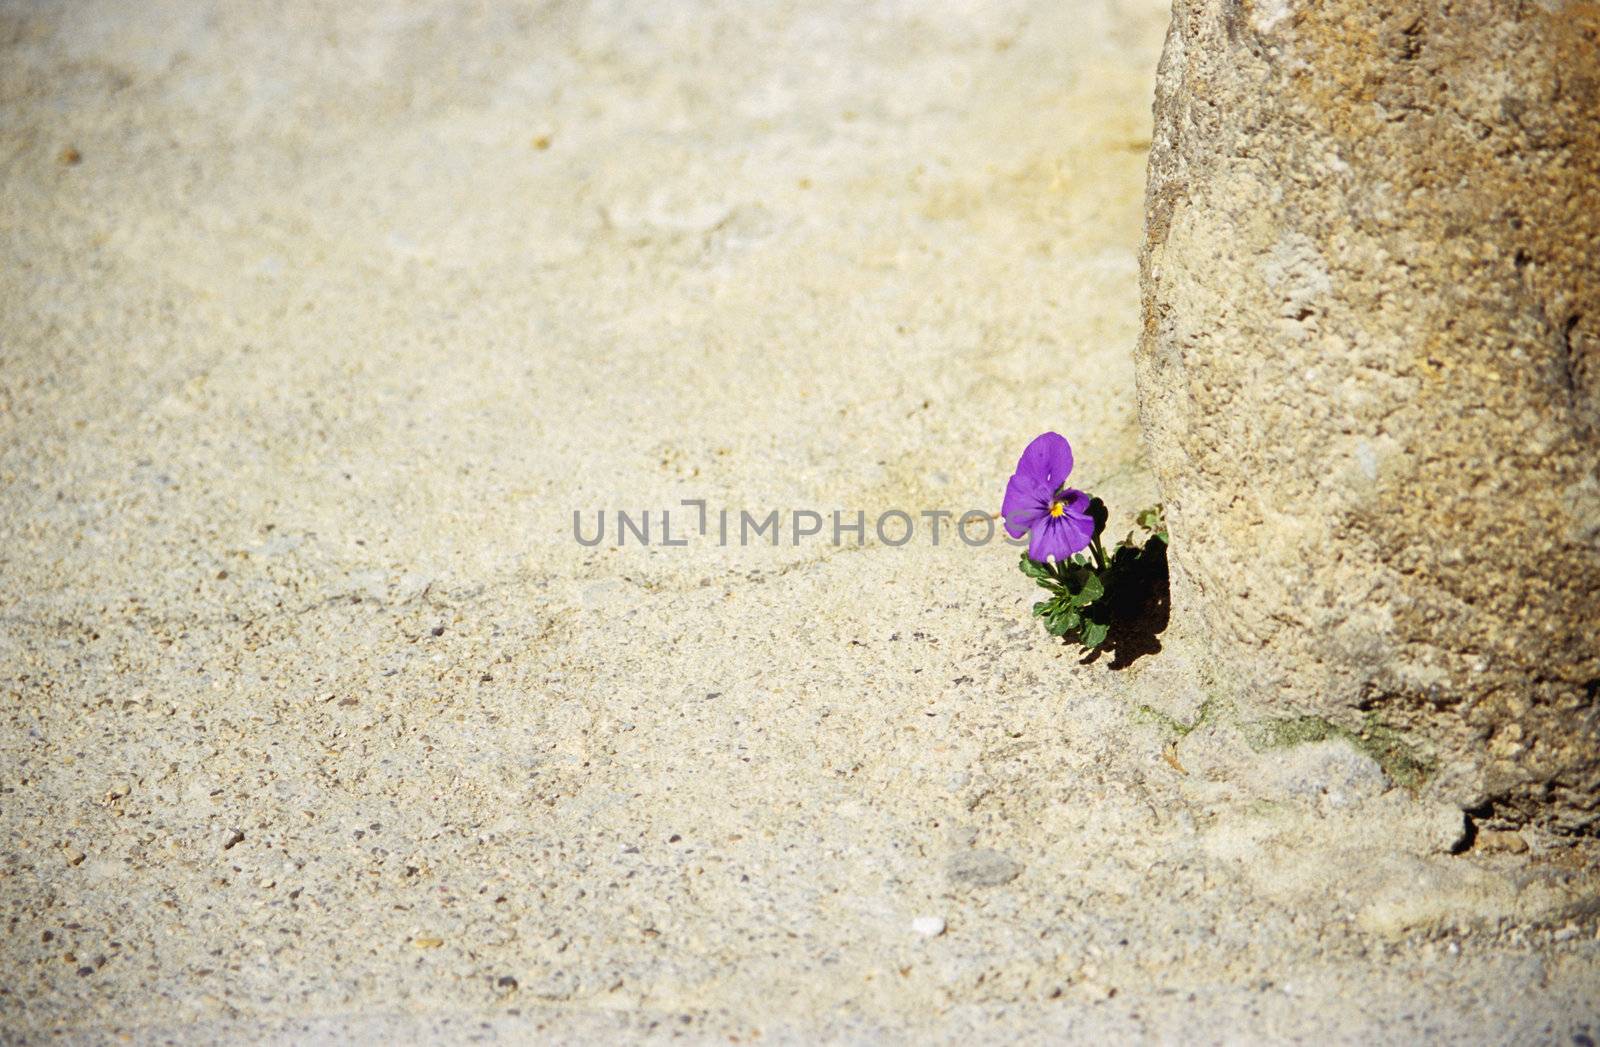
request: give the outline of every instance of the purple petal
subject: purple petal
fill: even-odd
[[[1070,558],[1072,552],[1069,532],[1062,522],[1064,518],[1053,518],[1047,517],[1043,522],[1035,526],[1031,532],[1028,554],[1031,559],[1042,562],[1051,557],[1055,557],[1058,561]]]
[[[1068,536],[1068,541],[1071,547],[1070,555],[1081,551],[1090,545],[1095,531],[1095,521],[1088,511],[1091,499],[1086,493],[1069,488],[1065,493],[1065,515],[1058,519]]]
[[[1063,540],[1068,548],[1066,555],[1069,557],[1090,547],[1094,532],[1094,522],[1091,518],[1067,515],[1058,521],[1064,536]]]
[[[1089,514],[1089,507],[1092,499],[1086,492],[1068,487],[1062,492],[1061,499],[1065,504],[1065,510],[1069,516],[1077,516],[1089,521],[1092,531],[1092,518]]]
[[[1007,532],[1012,538],[1019,538],[1032,527],[1037,520],[1047,516],[1054,488],[1019,474],[1011,477],[1008,483],[1002,506],[1002,514]]]
[[[1073,464],[1072,452],[1068,441],[1059,434],[1052,431],[1037,436],[1023,452],[1016,469],[1016,474],[1049,486],[1052,492],[1064,482],[1071,471]]]
[[[1047,556],[1062,561],[1089,547],[1094,533],[1094,520],[1087,513],[1090,497],[1083,492],[1069,488],[1064,494],[1065,515],[1057,517],[1046,516],[1032,527],[1029,554],[1032,559],[1042,562]]]

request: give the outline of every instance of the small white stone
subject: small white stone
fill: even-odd
[[[919,916],[913,920],[911,926],[913,931],[922,936],[930,938],[939,936],[945,932],[947,925],[944,918],[936,916]]]

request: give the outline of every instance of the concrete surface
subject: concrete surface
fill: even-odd
[[[1154,65],[1167,14],[1159,4],[797,5],[104,4],[7,4],[0,25],[0,413],[0,904],[0,1037],[8,1042],[687,1041],[1057,1042],[1064,1039],[1572,1042],[1600,1035],[1594,852],[1535,834],[1470,837],[1459,811],[1418,801],[1344,741],[1267,748],[1242,712],[1208,697],[1207,666],[1179,621],[1126,670],[1082,663],[1035,627],[1013,549],[997,544],[578,546],[572,510],[679,507],[993,510],[1022,444],[1046,427],[1071,436],[1081,484],[1112,503],[1114,533],[1155,496],[1135,421],[1136,255]]]

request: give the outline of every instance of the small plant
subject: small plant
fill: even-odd
[[[1164,584],[1167,531],[1160,505],[1143,510],[1135,522],[1147,537],[1137,542],[1133,531],[1108,556],[1100,540],[1108,517],[1103,501],[1064,484],[1074,465],[1070,444],[1057,433],[1047,432],[1029,443],[1007,485],[1002,511],[1007,532],[1014,538],[1029,537],[1029,548],[1021,557],[1019,569],[1051,595],[1033,605],[1033,614],[1041,619],[1049,633],[1093,651],[1104,645],[1116,626],[1136,616],[1145,605],[1158,566]]]

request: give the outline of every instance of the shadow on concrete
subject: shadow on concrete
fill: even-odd
[[[1150,540],[1128,569],[1128,575],[1113,588],[1112,623],[1105,643],[1082,660],[1082,665],[1098,661],[1104,651],[1112,652],[1108,668],[1115,670],[1125,669],[1144,656],[1158,653],[1162,648],[1159,636],[1167,629],[1170,613],[1170,595],[1167,544],[1160,540]]]

